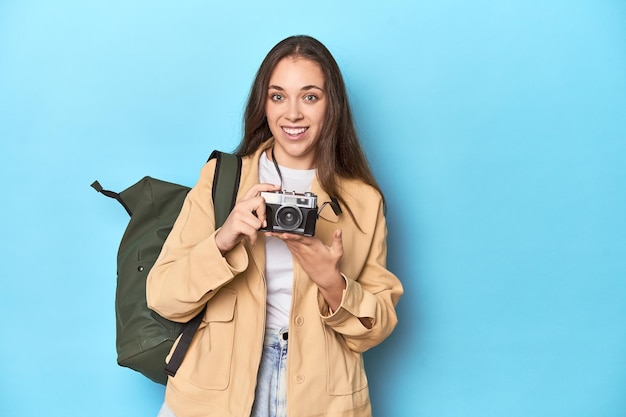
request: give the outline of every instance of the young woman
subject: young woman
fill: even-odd
[[[215,162],[206,164],[195,187],[191,190],[147,282],[148,305],[163,316],[175,321],[187,322],[207,306],[202,323],[176,376],[168,380],[165,400],[159,416],[195,417],[328,416],[372,416],[362,353],[383,341],[397,324],[395,306],[403,291],[400,282],[386,267],[386,230],[382,194],[372,175],[356,135],[341,73],[330,52],[319,41],[307,36],[294,36],[281,41],[265,56],[254,81],[245,113],[245,133],[237,152],[243,159],[240,186],[236,205],[222,227],[215,230],[211,192]],[[314,235],[262,231],[275,221],[268,214],[265,196],[279,195],[280,190],[315,194],[319,209]]]

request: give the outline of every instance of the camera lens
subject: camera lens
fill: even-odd
[[[301,224],[302,220],[302,213],[297,207],[293,206],[281,206],[276,213],[276,223],[284,230],[294,230],[298,228]]]

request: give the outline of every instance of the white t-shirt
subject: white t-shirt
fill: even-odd
[[[276,329],[287,329],[289,325],[289,318],[291,302],[293,278],[293,262],[291,254],[283,240],[273,237],[266,237],[266,268],[265,272],[267,289],[267,309],[266,327]],[[279,166],[283,181],[282,186],[283,190],[301,193],[310,191],[311,185],[317,170],[297,170]],[[273,162],[268,159],[264,151],[259,160],[259,177],[261,183],[280,184],[280,178]]]

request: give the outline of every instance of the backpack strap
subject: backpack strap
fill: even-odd
[[[240,181],[241,167],[242,161],[240,157],[229,153],[225,153],[217,151],[213,151],[208,160],[217,159],[214,178],[213,180],[212,197],[214,205],[216,229],[222,226],[235,204]]]
[[[215,219],[216,228],[221,227],[225,221],[235,204],[240,181],[241,167],[241,157],[231,154],[217,151],[213,151],[208,160],[217,158],[213,184],[212,198],[214,203]],[[196,316],[184,325],[181,338],[164,370],[169,376],[175,376],[177,371],[181,364],[194,336],[200,325],[207,306]]]

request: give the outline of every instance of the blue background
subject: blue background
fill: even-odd
[[[615,0],[515,0],[499,1],[423,0],[379,2],[320,0],[313,2],[275,1],[31,1],[1,0],[0,5],[0,186],[2,195],[1,260],[2,264],[0,414],[8,416],[155,416],[162,400],[163,388],[116,364],[114,341],[115,254],[128,217],[121,207],[88,187],[96,178],[108,189],[122,190],[146,174],[192,186],[211,149],[232,150],[240,140],[242,111],[254,73],[267,51],[283,37],[304,32],[319,38],[334,53],[344,73],[362,141],[388,200],[389,267],[402,278],[406,292],[399,305],[400,325],[387,342],[367,353],[366,361],[376,417],[541,416],[626,416],[626,2]]]

